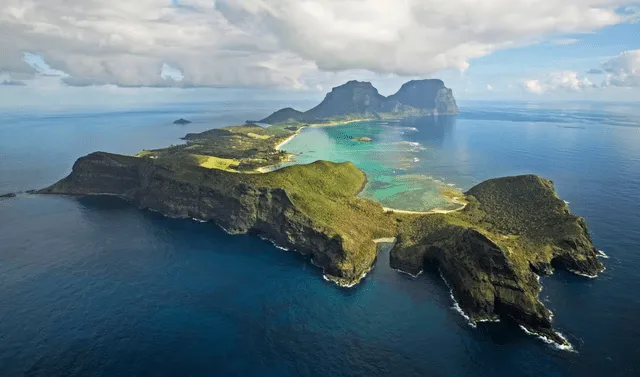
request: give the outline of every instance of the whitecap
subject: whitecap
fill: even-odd
[[[442,273],[440,269],[439,271],[440,275],[445,284],[449,288],[450,292],[450,296],[453,302],[453,304],[452,308],[467,320],[468,325],[472,327],[472,328],[476,328],[477,326],[476,322],[471,319],[462,309],[457,301],[454,296],[452,287],[449,284]]]
[[[575,352],[574,348],[568,341],[564,335],[559,332],[554,333],[566,342],[566,344],[559,344],[555,342],[551,339],[534,331],[528,329],[522,325],[518,325],[526,334],[534,336],[540,339],[544,342],[552,346],[557,349],[565,351]]]
[[[574,270],[568,270],[571,272],[579,276],[585,277],[590,279],[594,279],[598,277],[598,275],[591,275],[587,274]],[[600,272],[602,272],[606,269],[604,269]]]
[[[418,158],[414,158],[413,161],[416,162],[420,162],[420,159]]]
[[[609,259],[609,257],[604,251],[600,250],[598,250],[598,252],[597,256],[605,259]]]
[[[260,236],[259,236],[262,240],[270,242],[272,245],[278,249],[285,251],[290,251],[290,249],[280,246],[274,241],[264,237]]]
[[[408,275],[413,278],[417,278],[418,277],[422,274],[424,270],[421,270],[416,274],[415,275],[410,273],[409,272],[398,269],[392,268],[396,271],[403,274]]]

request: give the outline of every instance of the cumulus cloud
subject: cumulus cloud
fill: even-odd
[[[498,50],[531,43],[555,36],[591,31],[630,20],[636,13],[619,11],[629,0],[473,0],[341,0],[173,0],[86,0],[70,3],[66,0],[3,0],[0,17],[0,71],[21,79],[34,75],[38,71],[24,61],[24,50],[42,56],[49,66],[69,75],[62,80],[72,85],[114,84],[121,86],[278,86],[294,88],[315,87],[324,75],[351,70],[364,70],[377,73],[413,76],[426,76],[443,69],[466,70],[472,60]],[[174,74],[166,75],[168,65]]]
[[[604,86],[629,87],[640,87],[640,50],[633,50],[624,52],[618,56],[611,59],[602,64],[602,69],[607,75]]]
[[[488,91],[493,91],[493,86],[491,84],[487,84],[486,88],[487,88]]]
[[[543,79],[532,79],[524,81],[524,87],[529,93],[540,94],[557,91],[574,92],[579,92],[587,89],[597,87],[587,78],[580,78],[578,73],[573,71],[561,71],[550,74]]]
[[[626,51],[615,57],[609,59],[601,64],[600,67],[589,69],[585,75],[600,76],[605,76],[602,82],[594,83],[587,77],[581,77],[577,72],[569,71],[556,72],[548,75],[544,78],[540,79],[529,79],[523,81],[523,87],[529,92],[539,94],[555,91],[582,91],[589,88],[597,88],[618,87],[635,88],[640,87],[640,50],[634,50],[630,51]]]

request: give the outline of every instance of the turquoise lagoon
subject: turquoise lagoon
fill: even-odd
[[[375,200],[390,208],[414,211],[426,211],[438,208],[449,208],[457,206],[448,201],[442,193],[444,189],[450,188],[463,189],[468,182],[458,182],[429,174],[430,167],[429,163],[440,159],[432,154],[439,152],[434,139],[423,130],[443,129],[451,126],[454,120],[448,117],[434,118],[424,118],[400,121],[366,121],[335,126],[304,128],[299,135],[280,148],[295,155],[292,161],[281,165],[275,168],[293,164],[305,164],[320,160],[339,162],[351,161],[367,174],[367,184],[360,196]],[[359,137],[370,137],[372,142],[355,141]]]

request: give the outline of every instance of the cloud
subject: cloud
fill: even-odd
[[[444,3],[436,0],[347,0],[341,1],[301,0],[82,0],[70,6],[68,0],[3,0],[0,17],[0,71],[22,79],[38,73],[43,65],[25,64],[23,50],[40,57],[51,70],[65,72],[62,80],[70,85],[169,86],[272,86],[292,88],[313,88],[341,72],[354,70],[408,76],[428,76],[442,69],[466,70],[474,59],[499,50],[532,43],[557,36],[586,32],[632,20],[636,13],[618,9],[633,2],[626,0],[537,0],[534,7],[530,0],[450,0]],[[173,75],[166,75],[167,67],[183,76]]]
[[[26,86],[26,84],[24,81],[16,80],[4,80],[0,82],[0,85],[5,86]]]
[[[627,87],[640,87],[640,50],[634,50],[621,53],[620,55],[609,60],[603,63],[601,68],[607,75],[604,86]]]
[[[549,92],[561,91],[570,92],[580,92],[597,86],[587,78],[580,78],[578,73],[573,71],[561,71],[550,74],[543,79],[533,79],[525,80],[523,84],[526,91],[536,94],[541,94]]]
[[[589,70],[585,73],[592,75],[600,75],[606,73],[601,69],[597,68],[593,68]]]
[[[570,45],[578,43],[581,40],[577,39],[568,38],[566,39],[557,39],[551,40],[551,44],[558,45]]]
[[[486,85],[488,91],[493,91],[493,86],[489,84],[487,84],[487,87]]]

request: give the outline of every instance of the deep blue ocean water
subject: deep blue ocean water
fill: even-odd
[[[319,270],[301,256],[279,250],[252,236],[230,236],[211,224],[171,219],[137,209],[117,199],[52,197],[21,194],[16,199],[0,199],[0,376],[506,376],[640,376],[640,197],[640,111],[635,106],[620,104],[532,104],[464,102],[458,119],[420,124],[421,131],[409,137],[421,144],[420,163],[411,167],[417,172],[434,175],[465,189],[489,177],[533,172],[553,180],[561,197],[569,202],[573,212],[586,217],[596,245],[611,257],[603,261],[608,269],[597,279],[584,279],[561,271],[543,280],[542,300],[555,312],[554,325],[573,343],[577,352],[558,351],[507,323],[488,324],[472,329],[453,309],[447,288],[433,271],[413,279],[389,269],[387,255],[380,255],[375,269],[359,286],[344,290],[324,281]],[[283,104],[232,102],[158,107],[153,109],[42,114],[0,114],[0,193],[43,187],[68,174],[75,158],[95,150],[129,153],[175,143],[185,134],[262,117]],[[196,121],[190,126],[175,126],[170,123],[181,116]]]

